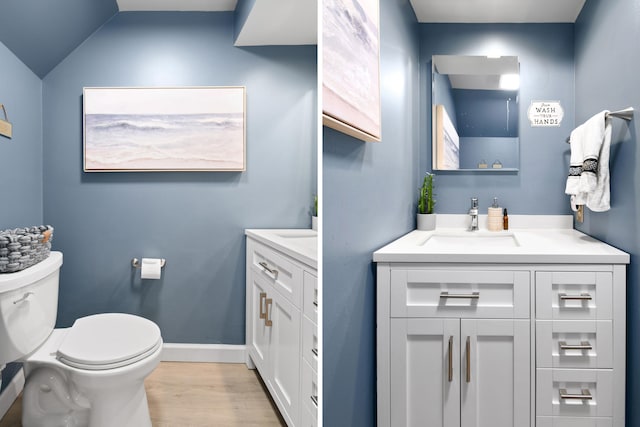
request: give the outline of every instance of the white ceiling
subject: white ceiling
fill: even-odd
[[[573,23],[577,18],[586,0],[410,0],[419,22],[426,23]]]
[[[256,0],[235,42],[236,46],[283,45],[312,45],[317,44],[317,16],[318,0]],[[237,0],[116,0],[120,11],[234,11],[237,5]]]
[[[457,89],[472,89],[495,90],[500,89],[500,79],[501,75],[510,74],[519,74],[519,68],[518,57],[514,56],[505,56],[493,58],[485,56],[433,55],[433,64],[439,74],[448,75],[452,88]]]
[[[117,0],[118,7],[120,11],[231,11],[235,10],[237,4],[237,0]]]
[[[313,45],[317,43],[317,12],[318,0],[281,0],[273,1],[257,0],[245,22],[235,42],[235,46],[270,45]]]

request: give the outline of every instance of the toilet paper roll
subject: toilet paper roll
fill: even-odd
[[[161,279],[161,260],[154,258],[142,258],[141,265],[141,279]]]

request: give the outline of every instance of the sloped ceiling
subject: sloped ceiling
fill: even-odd
[[[410,0],[419,22],[424,23],[574,23],[586,1],[584,0],[483,0]]]
[[[91,34],[119,11],[115,0],[12,0],[2,2],[0,8],[0,41],[9,49],[37,75],[42,78]]]

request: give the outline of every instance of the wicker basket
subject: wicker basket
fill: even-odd
[[[53,234],[53,227],[44,225],[25,228],[20,228],[0,231],[0,273],[10,273],[22,270],[31,266],[45,259],[49,256]]]

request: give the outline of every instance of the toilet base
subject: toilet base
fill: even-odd
[[[129,382],[126,387],[115,389],[99,389],[81,394],[62,372],[54,368],[41,367],[32,371],[27,379],[23,393],[23,404],[22,423],[23,427],[57,427],[61,426],[86,427],[152,427],[146,394],[143,381]]]

